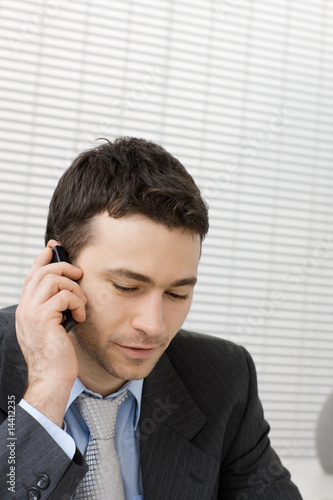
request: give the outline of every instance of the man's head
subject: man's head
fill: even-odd
[[[112,144],[108,143],[79,156],[61,179],[51,202],[46,239],[55,239],[65,247],[74,263],[84,271],[79,284],[87,299],[86,320],[70,332],[79,362],[79,377],[88,388],[105,395],[121,386],[126,380],[143,378],[147,376],[182,325],[190,309],[201,250],[201,243],[208,229],[207,208],[192,178],[178,161],[159,146],[139,139],[121,139]]]
[[[183,228],[199,235],[202,242],[208,230],[208,214],[207,207],[193,179],[180,162],[160,146],[142,139],[132,138],[121,138],[112,142],[107,142],[80,154],[61,178],[51,200],[45,238],[46,242],[53,238],[61,242],[74,262],[82,249],[94,239],[94,232],[92,222],[95,215],[106,212],[112,217],[117,219],[130,214],[142,214],[150,220],[170,228]]]

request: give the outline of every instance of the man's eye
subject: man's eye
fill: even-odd
[[[124,293],[128,293],[133,291],[137,289],[133,287],[125,287],[113,282],[112,285],[119,291]]]
[[[189,295],[187,294],[183,295],[179,295],[171,292],[168,292],[169,296],[174,300],[179,301],[187,300],[189,297]]]

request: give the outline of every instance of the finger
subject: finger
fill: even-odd
[[[22,297],[27,296],[31,297],[35,292],[40,283],[44,280],[47,275],[51,275],[64,276],[70,279],[75,281],[79,280],[83,276],[83,272],[80,268],[76,267],[69,263],[65,262],[59,262],[57,263],[47,264],[41,267],[37,267],[29,272],[25,280],[24,287],[22,293]]]
[[[55,316],[59,321],[60,318],[59,324],[62,320],[62,312],[69,308],[72,312],[73,317],[76,321],[80,322],[84,321],[86,318],[85,303],[79,297],[72,293],[68,290],[61,290],[61,291],[49,299],[49,300],[46,304],[49,309],[51,317],[56,313]],[[59,315],[61,312],[61,316]]]
[[[83,273],[82,269],[67,262],[64,261],[52,263],[43,267],[39,272],[43,275],[50,274],[55,274],[61,276],[65,276],[75,281],[82,277]]]
[[[36,269],[37,269],[46,265],[50,263],[52,258],[52,252],[51,248],[47,247],[39,254],[39,255],[34,261],[28,273],[27,277],[28,277],[34,273]]]
[[[52,248],[57,245],[61,245],[60,244],[57,240],[52,239],[48,241],[47,245],[43,251],[41,253],[35,260],[30,269],[31,272],[33,273],[35,269],[43,266],[50,263],[52,259]]]
[[[34,297],[34,303],[41,304],[45,302],[62,290],[67,290],[76,295],[86,304],[87,300],[79,284],[69,278],[63,276],[59,276],[54,274],[47,274],[43,279],[38,285],[35,290]]]

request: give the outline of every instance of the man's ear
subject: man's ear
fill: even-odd
[[[59,245],[61,246],[61,243],[53,239],[52,239],[50,240],[49,240],[46,246],[47,246],[47,247],[52,249],[54,246]]]

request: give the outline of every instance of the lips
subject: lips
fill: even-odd
[[[157,347],[150,348],[138,346],[123,346],[118,344],[118,347],[126,356],[134,358],[143,358],[151,356],[155,351],[156,351]]]

